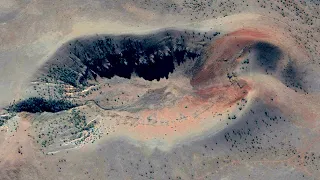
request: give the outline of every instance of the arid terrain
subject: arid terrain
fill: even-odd
[[[161,179],[165,180],[244,179],[274,180],[283,179],[320,179],[320,1],[314,0],[280,0],[228,1],[212,0],[95,0],[89,1],[1,0],[0,7],[0,180],[82,180]]]

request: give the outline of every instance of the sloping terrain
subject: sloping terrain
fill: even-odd
[[[174,0],[146,0],[112,1],[98,0],[90,2],[72,1],[65,2],[45,1],[10,2],[5,0],[1,5],[0,22],[0,64],[0,92],[0,179],[112,179],[315,179],[320,179],[320,132],[319,57],[320,7],[318,1],[212,1]]]

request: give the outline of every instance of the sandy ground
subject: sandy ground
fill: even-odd
[[[0,6],[0,107],[4,107],[13,101],[25,97],[25,91],[33,74],[66,42],[78,37],[99,34],[146,34],[165,28],[186,29],[206,32],[214,30],[222,33],[210,45],[206,51],[208,58],[200,71],[189,79],[173,73],[169,79],[147,83],[140,79],[131,79],[129,83],[115,83],[112,87],[103,87],[100,91],[114,93],[122,91],[128,94],[116,96],[135,102],[138,94],[165,87],[178,100],[160,108],[146,108],[137,112],[129,112],[118,110],[104,110],[94,105],[86,105],[80,108],[90,116],[89,122],[97,121],[96,129],[100,132],[92,133],[79,145],[70,146],[74,142],[60,142],[45,148],[37,141],[39,133],[46,137],[46,130],[51,128],[57,122],[55,117],[65,117],[67,113],[60,115],[38,115],[27,113],[18,113],[14,122],[1,126],[0,139],[0,179],[247,179],[319,179],[320,158],[319,85],[319,58],[320,36],[319,3],[311,1],[287,1],[283,2],[243,1],[214,2],[200,1],[196,6],[193,1],[182,0],[168,1],[74,1],[61,2],[55,1],[16,1],[2,0]],[[282,53],[278,61],[276,70],[269,72],[263,69],[256,56],[253,46],[258,42],[270,43],[280,49]],[[293,63],[302,85],[298,88],[286,83],[283,72],[289,63]],[[250,70],[244,71],[245,61],[250,58]],[[230,70],[237,73],[237,77],[228,78],[227,74]],[[86,98],[94,98],[100,95],[96,92]]]

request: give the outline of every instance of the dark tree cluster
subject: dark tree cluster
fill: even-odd
[[[5,120],[1,118],[0,121],[0,126],[2,126],[5,122]]]
[[[77,86],[77,79],[78,73],[71,69],[59,67],[53,67],[49,70],[49,74],[48,77],[50,78],[54,78],[62,81],[73,86]]]
[[[26,99],[16,103],[10,106],[8,109],[9,112],[23,112],[23,111],[32,113],[43,112],[57,112],[70,109],[76,106],[76,105],[66,100],[62,100],[46,99],[38,97],[33,97]]]

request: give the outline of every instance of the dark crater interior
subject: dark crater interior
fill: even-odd
[[[111,35],[98,35],[78,38],[70,41],[61,46],[52,57],[43,65],[41,79],[46,82],[50,82],[58,80],[76,87],[88,85],[88,80],[95,80],[99,77],[106,78],[110,78],[117,76],[127,78],[131,78],[133,73],[137,76],[149,81],[156,80],[163,78],[168,78],[168,75],[174,71],[175,67],[186,61],[192,61],[196,60],[195,68],[201,65],[206,44],[212,40],[216,36],[220,34],[216,32],[200,32],[172,30],[163,30],[151,34],[143,35],[121,35],[117,36]]]

